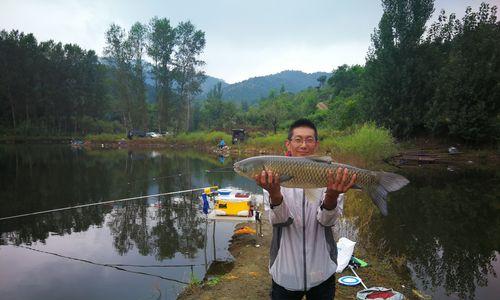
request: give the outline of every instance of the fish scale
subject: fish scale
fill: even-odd
[[[326,187],[328,182],[327,175],[329,170],[333,170],[334,178],[336,180],[337,168],[346,168],[348,171],[347,181],[349,182],[354,174],[356,174],[356,186],[367,192],[375,204],[380,210],[383,215],[387,215],[387,204],[386,200],[388,192],[396,191],[410,182],[407,179],[400,175],[388,172],[380,172],[367,170],[344,164],[334,162],[328,157],[319,157],[315,156],[305,157],[263,156],[256,156],[234,163],[234,170],[241,175],[253,179],[255,175],[259,174],[264,170],[271,171],[280,177],[280,183],[283,187],[298,188],[319,188]]]

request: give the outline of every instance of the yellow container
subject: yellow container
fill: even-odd
[[[214,210],[216,215],[240,216],[245,216],[245,217],[249,216],[249,212],[251,204],[251,201],[246,200],[238,201],[233,201],[220,199],[216,199],[215,204]]]

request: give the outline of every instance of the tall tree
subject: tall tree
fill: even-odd
[[[174,55],[174,71],[176,83],[176,89],[179,101],[178,105],[184,113],[185,117],[184,122],[186,131],[190,131],[191,119],[191,100],[193,96],[201,92],[201,84],[205,78],[204,72],[198,69],[205,64],[199,57],[205,46],[205,34],[202,30],[197,30],[192,23],[188,21],[179,23],[175,30],[176,32],[176,45]],[[178,129],[181,127],[179,122]]]
[[[497,7],[482,3],[477,13],[468,7],[462,20],[457,20],[454,14],[446,17],[444,10],[439,17],[439,21],[434,24],[428,38],[429,46],[436,48],[436,52],[444,63],[440,69],[439,76],[436,77],[436,92],[429,105],[429,109],[426,118],[426,124],[433,134],[447,134],[464,139],[469,142],[477,142],[494,141],[500,137],[499,115],[500,107],[498,100],[500,96],[500,40],[500,24],[496,18]]]
[[[415,133],[424,128],[423,115],[426,101],[432,97],[432,89],[426,88],[426,78],[436,72],[427,60],[426,53],[423,48],[419,47],[426,23],[429,19],[433,11],[433,0],[383,0],[382,3],[384,11],[378,28],[372,36],[373,45],[368,55],[366,66],[366,90],[367,100],[364,104],[367,117],[382,125],[389,127],[398,136],[407,136]]]
[[[131,114],[132,108],[131,74],[132,58],[130,51],[130,47],[127,47],[126,42],[126,35],[125,30],[118,25],[112,23],[106,33],[106,46],[103,52],[110,58],[110,62],[114,75],[114,92],[119,101],[121,107],[120,111],[124,127],[128,130],[134,127]]]
[[[164,18],[160,19],[156,17],[150,21],[149,41],[147,51],[153,62],[153,74],[155,81],[157,112],[157,123],[158,131],[160,132],[169,125],[173,111],[171,107],[172,99],[172,83],[173,79],[172,68],[172,55],[175,42],[175,30],[170,24],[169,20]]]
[[[147,27],[137,21],[130,29],[127,41],[125,46],[130,48],[129,52],[131,53],[132,63],[132,76],[131,81],[132,85],[133,105],[132,114],[136,123],[137,128],[146,129],[148,120],[146,102],[146,88],[144,72],[144,64],[143,57],[146,51],[147,33]]]

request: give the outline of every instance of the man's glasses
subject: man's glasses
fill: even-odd
[[[306,145],[311,145],[316,143],[316,142],[315,138],[311,137],[308,137],[304,139],[300,137],[293,137],[289,140],[294,144],[297,145],[301,145],[305,142]]]

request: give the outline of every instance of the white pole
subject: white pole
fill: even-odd
[[[365,289],[369,289],[367,287],[362,280],[357,274],[354,270],[352,266],[350,264],[349,266],[351,270],[357,278],[358,278]]]

